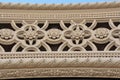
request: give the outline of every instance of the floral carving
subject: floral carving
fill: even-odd
[[[14,35],[14,31],[10,29],[1,29],[0,32],[0,38],[6,40],[8,40],[12,39]]]
[[[39,30],[35,30],[33,26],[28,26],[25,30],[21,30],[17,32],[17,36],[18,38],[26,41],[28,43],[26,44],[33,45],[34,43],[33,42],[39,39],[42,39],[44,37],[44,33],[43,32]]]
[[[48,30],[48,37],[51,39],[56,40],[54,39],[59,39],[61,35],[61,30],[57,29],[52,29]]]
[[[95,30],[95,37],[99,39],[103,39],[108,37],[109,33],[109,30],[106,28],[99,28]]]
[[[50,46],[59,45],[56,50],[61,51],[65,50],[68,51],[86,51],[89,46],[89,49],[87,50],[97,50],[97,46],[93,43],[103,44],[112,41],[114,41],[114,43],[111,43],[106,46],[104,50],[109,49],[113,45],[115,45],[116,48],[118,46],[115,44],[119,44],[118,42],[120,38],[120,30],[119,26],[117,27],[114,26],[112,22],[110,22],[108,23],[112,26],[110,30],[108,27],[102,28],[97,28],[96,25],[97,23],[95,19],[91,25],[86,25],[86,20],[84,20],[79,23],[77,23],[71,20],[69,27],[67,23],[67,25],[62,21],[60,21],[60,26],[55,27],[53,25],[52,29],[48,29],[49,25],[48,21],[45,22],[43,26],[37,24],[39,24],[37,20],[32,23],[28,21],[28,23],[24,21],[23,19],[21,27],[20,25],[18,26],[13,20],[11,23],[13,30],[8,28],[0,29],[0,43],[3,44],[8,45],[6,44],[11,44],[15,43],[11,50],[12,52],[16,52],[18,48],[23,47],[21,48],[24,48],[19,51],[27,52],[32,51],[36,52],[41,51],[48,51],[55,50]],[[5,48],[1,49],[4,50],[4,49]],[[119,49],[118,47],[117,50]],[[102,24],[101,22],[100,24]],[[56,28],[58,27],[58,29]],[[111,35],[112,33],[112,37]]]
[[[0,43],[7,45],[10,44],[14,43],[14,38],[15,40],[14,35],[15,35],[13,30],[12,29],[4,28],[5,29],[0,29]]]
[[[81,25],[75,25],[73,29],[71,30],[69,30],[65,31],[65,35],[64,33],[65,38],[70,39],[72,40],[73,44],[78,44],[83,43],[81,42],[85,39],[88,39],[91,35],[90,31],[86,30],[81,27]]]
[[[40,47],[40,43],[43,38],[44,38],[45,34],[43,30],[37,25],[38,23],[36,20],[35,22],[30,24],[26,22],[23,20],[22,22],[23,26],[19,28],[15,23],[13,20],[12,25],[15,30],[16,28],[16,34],[15,32],[16,36],[16,40],[20,42],[19,43],[15,45],[18,46],[20,45],[18,44],[21,44],[23,48],[24,45],[24,49],[23,51],[25,51],[25,49],[29,48],[30,47],[38,48],[39,45]],[[12,49],[15,50],[15,48]]]

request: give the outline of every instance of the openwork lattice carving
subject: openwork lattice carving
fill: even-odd
[[[54,27],[53,25],[49,30],[49,24],[52,25],[48,22],[50,21],[46,21],[43,26],[39,26],[39,22],[37,20],[34,22],[28,23],[23,20],[21,24],[23,25],[21,27],[17,26],[17,23],[15,23],[14,19],[11,23],[11,25],[13,29],[4,28],[0,29],[0,38],[1,46],[0,50],[3,52],[6,52],[2,46],[15,43],[15,45],[11,48],[11,52],[17,52],[17,50],[20,46],[22,48],[21,51],[22,52],[37,52],[42,51],[41,49],[40,47],[44,48],[46,50],[42,50],[45,51],[54,51],[54,49],[55,48],[50,46],[56,46],[56,44],[58,48],[55,51],[87,51],[88,48],[85,47],[89,47],[92,51],[99,51],[99,49],[102,45],[106,45],[105,46],[101,51],[106,51],[110,50],[113,46],[116,47],[114,50],[120,50],[119,45],[120,38],[119,33],[120,35],[120,30],[119,25],[117,26],[116,27],[111,19],[108,22],[109,25],[105,26],[107,27],[102,27],[102,25],[106,25],[103,23],[98,23],[95,19],[90,26],[86,25],[89,24],[86,20],[80,21],[82,22],[77,23],[72,20],[70,21],[70,25],[68,26],[65,25],[64,21],[60,21],[60,23],[56,26]],[[68,50],[64,50],[67,46]],[[101,26],[100,26],[96,24],[100,24]]]
[[[81,10],[82,6],[80,6],[80,11],[78,4],[74,9],[75,5],[68,7],[64,5],[60,8],[56,5],[48,9],[49,5],[43,6],[45,7],[36,8],[28,6],[23,10],[18,10],[10,9],[0,10],[0,79],[13,78],[46,77],[105,77],[120,78],[120,51],[119,53],[120,47],[120,24],[119,20],[120,16],[119,6],[118,3],[116,8],[114,3],[113,9],[108,4],[104,3],[102,9],[94,9],[95,7],[91,9],[85,9],[88,7],[84,6],[85,10]],[[45,10],[31,10],[33,9],[47,9]],[[16,9],[23,9],[18,6]],[[26,11],[25,9],[32,9]],[[57,9],[59,10],[52,10]],[[68,10],[71,9],[73,10]]]

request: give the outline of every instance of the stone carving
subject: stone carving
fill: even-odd
[[[59,39],[61,35],[61,30],[57,29],[52,29],[48,30],[48,37],[51,39],[56,40],[54,39]]]
[[[0,43],[5,44],[12,44],[14,41],[14,31],[10,29],[0,29],[0,40],[1,42]]]
[[[91,77],[95,77],[99,75],[99,77],[106,78],[104,77],[114,78],[118,78],[119,75],[120,77],[120,70],[118,69],[116,69],[112,68],[114,69],[98,68],[99,69],[93,68],[40,68],[36,69],[30,68],[32,69],[21,69],[23,70],[15,69],[13,71],[13,69],[1,71],[0,74],[0,78],[3,79],[8,78],[6,79],[11,78],[13,79],[14,77],[15,79],[20,77],[21,78],[28,78],[39,77],[37,76],[42,77],[53,77],[57,76],[62,77],[82,77],[80,76],[84,77],[88,76]]]
[[[108,37],[109,33],[109,30],[106,28],[99,28],[95,30],[95,37],[99,39],[103,39]]]
[[[71,59],[64,59],[64,58],[59,60],[58,62],[57,59],[51,59],[47,60],[49,59],[45,59],[41,58],[43,59],[38,59],[38,61],[35,61],[35,59],[28,59],[27,61],[23,59],[19,59],[15,61],[13,60],[6,60],[5,62],[1,62],[0,65],[0,69],[13,69],[14,67],[14,69],[18,68],[16,69],[29,68],[55,68],[53,67],[58,68],[62,68],[60,67],[64,68],[68,67],[66,68],[75,68],[79,67],[80,68],[85,67],[83,68],[87,67],[86,68],[90,67],[95,68],[103,66],[101,67],[103,68],[107,67],[108,68],[113,67],[120,68],[120,59],[116,61],[115,62],[113,58],[113,61],[111,58],[107,59],[103,59],[105,60],[99,58],[97,59],[91,59],[87,58],[83,59],[76,59],[78,58],[74,59],[75,58]],[[114,65],[110,65],[112,64],[114,63]]]
[[[91,77],[120,77],[120,53],[120,30],[119,17],[120,15],[118,9],[113,11],[110,10],[112,9],[107,9],[107,10],[103,12],[99,11],[93,12],[94,10],[93,9],[90,13],[88,9],[89,13],[82,11],[76,11],[74,10],[69,13],[65,10],[62,14],[62,11],[47,11],[47,12],[42,10],[29,13],[28,12],[30,11],[24,13],[20,11],[13,13],[9,10],[7,14],[4,10],[1,11],[0,16],[1,23],[3,22],[5,23],[1,24],[4,27],[0,27],[0,79],[8,78],[33,77],[64,77],[62,76],[69,77],[82,77],[86,76]],[[9,25],[7,29],[6,24]],[[49,14],[47,13],[50,12]]]
[[[21,30],[17,32],[17,37],[22,40],[28,41],[27,45],[28,44],[29,45],[33,45],[33,41],[35,41],[43,38],[44,36],[44,32],[43,32],[39,30],[35,30],[33,26],[29,26],[25,29],[27,30]]]
[[[1,29],[0,31],[0,35],[1,39],[7,40],[12,39],[14,35],[14,31],[10,29]]]
[[[93,51],[97,51],[97,46],[95,46],[94,42],[98,43],[99,44],[104,44],[108,42],[110,42],[104,49],[104,50],[108,50],[109,49],[113,46],[115,45],[118,48],[115,50],[119,50],[120,48],[118,41],[120,37],[119,35],[120,33],[119,24],[118,27],[114,25],[113,21],[110,18],[109,23],[110,27],[112,28],[111,30],[107,28],[102,28],[100,27],[96,29],[94,29],[96,26],[97,22],[94,20],[90,27],[87,27],[86,25],[86,21],[84,20],[79,23],[75,23],[72,19],[69,27],[66,27],[63,21],[60,22],[60,28],[64,30],[61,30],[56,28],[48,29],[46,32],[46,30],[49,25],[48,21],[46,21],[42,27],[39,27],[38,24],[39,24],[37,20],[31,23],[27,23],[27,22],[23,20],[22,23],[23,25],[20,27],[19,28],[13,20],[11,23],[11,27],[16,30],[8,29],[0,29],[0,38],[1,44],[8,44],[17,43],[13,46],[12,51],[12,52],[16,52],[17,50],[20,46],[25,49],[21,50],[24,52],[29,51],[39,51],[37,52],[41,51],[40,48],[42,45],[47,51],[51,51],[50,45],[47,44],[53,44],[53,45],[62,43],[58,48],[57,50],[59,51],[63,51],[63,49],[67,46],[69,47],[68,51],[86,51],[85,47],[88,45],[92,50]],[[4,51],[4,50],[1,45],[1,50]]]
[[[119,39],[120,41],[120,29],[116,29],[112,32],[112,36],[115,38]]]
[[[75,30],[67,30],[64,35],[67,39],[71,39],[73,42],[73,44],[79,44],[83,42],[82,41],[86,38],[89,38],[91,35],[89,31],[85,30],[83,30],[79,25],[75,25],[77,26],[73,29]],[[74,42],[75,40],[75,43]]]
[[[13,46],[12,51],[12,52],[16,52],[17,50],[20,46],[25,49],[21,50],[24,52],[29,51],[41,51],[40,48],[42,45],[47,51],[51,51],[50,45],[47,44],[54,44],[52,45],[63,43],[58,47],[58,51],[63,51],[63,49],[67,46],[69,47],[68,51],[86,51],[85,47],[88,45],[93,51],[97,51],[97,46],[92,42],[95,42],[99,44],[104,44],[108,42],[110,42],[104,49],[104,50],[108,50],[109,49],[113,46],[115,45],[118,48],[115,50],[119,50],[120,48],[116,45],[120,45],[118,42],[117,44],[119,37],[119,24],[118,27],[114,25],[113,21],[110,18],[109,23],[110,27],[112,28],[111,30],[107,28],[102,28],[100,27],[96,29],[93,28],[95,28],[97,23],[95,19],[89,28],[88,26],[87,28],[86,24],[86,20],[84,20],[79,23],[77,23],[72,20],[71,20],[70,24],[72,24],[68,27],[66,27],[63,21],[60,21],[60,28],[64,30],[62,30],[55,28],[50,29],[46,31],[49,25],[48,21],[46,21],[42,27],[39,27],[38,24],[39,24],[37,20],[31,23],[27,23],[27,22],[23,20],[22,22],[22,26],[20,27],[17,26],[14,20],[12,20],[11,25],[14,30],[10,29],[0,29],[0,38],[1,44],[8,44],[17,43]],[[4,50],[1,45],[1,50],[4,51]]]

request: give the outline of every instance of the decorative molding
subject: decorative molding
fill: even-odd
[[[115,20],[117,19],[117,21],[120,17],[120,11],[109,11],[111,10],[107,11],[107,12],[105,11],[97,13],[99,12],[94,12],[92,11],[91,13],[81,12],[83,13],[79,12],[81,13],[76,12],[76,13],[74,12],[66,13],[66,11],[62,11],[64,12],[60,11],[63,13],[57,13],[50,11],[48,15],[48,13],[40,13],[42,12],[38,13],[36,12],[35,14],[34,11],[31,11],[31,13],[20,13],[22,12],[18,13],[13,13],[7,12],[9,13],[3,12],[1,12],[0,15],[0,19],[3,19],[1,20],[0,21],[5,21],[3,20],[11,22],[9,21],[14,20],[21,22],[21,20],[25,20],[29,21],[30,20],[34,21],[35,20],[42,21],[42,22],[46,20],[52,20],[49,22],[57,22],[55,21],[59,22],[59,20],[63,20],[69,22],[67,21],[74,20],[78,20],[82,21],[80,20],[85,19],[91,22],[95,19],[98,21],[102,22],[103,21],[107,21],[112,18]],[[15,11],[14,9],[13,12]]]
[[[24,53],[20,52],[6,52],[8,53],[4,52],[1,52],[0,55],[0,59],[12,59],[27,58],[120,58],[120,56],[119,51],[89,51],[85,52],[87,51],[77,52],[72,52],[72,51],[68,53],[68,52],[65,51],[65,52],[60,51],[62,52],[51,52],[47,51],[49,52],[22,52]]]
[[[10,69],[0,70],[0,78],[3,79],[7,79],[22,78],[27,78],[40,77],[44,78],[49,77],[95,77],[110,78],[119,78],[120,74],[120,69],[118,68],[108,68],[110,69],[106,68],[33,68],[29,69]]]
[[[69,4],[33,4],[25,3],[27,4],[15,3],[16,4],[12,3],[0,3],[0,9],[12,9],[27,10],[72,10],[87,9],[98,9],[113,8],[119,8],[120,7],[119,3],[120,5],[120,2],[104,2],[100,3],[86,3],[82,4],[84,3],[71,4],[73,3]]]
[[[92,68],[90,67],[95,68],[120,68],[120,59],[118,58],[103,58],[105,57],[101,58],[93,58],[89,57],[91,58],[30,58],[26,60],[25,58],[14,59],[10,59],[2,60],[1,58],[0,69],[17,69],[32,68],[84,68],[82,67],[87,68]]]
[[[103,7],[101,8],[95,4],[91,6],[89,10],[89,4],[86,8],[82,6],[75,6],[67,5],[68,8],[71,6],[71,9],[63,9],[66,5],[59,7],[60,5],[57,6],[61,9],[51,5],[50,10],[47,9],[48,5],[44,6],[37,10],[36,11],[37,7],[31,5],[26,8],[18,8],[20,5],[14,9],[11,7],[16,5],[9,4],[9,6],[6,4],[4,5],[9,7],[9,9],[5,7],[1,8],[3,4],[0,5],[0,79],[19,78],[42,77],[101,77],[120,78],[120,51],[119,53],[120,47],[120,12],[119,3],[102,3]],[[32,7],[36,7],[30,10],[28,9]],[[96,5],[96,7],[94,8],[91,7]],[[81,8],[83,9],[78,9],[78,7]],[[114,7],[109,7],[112,5]],[[52,9],[55,7],[54,11]]]

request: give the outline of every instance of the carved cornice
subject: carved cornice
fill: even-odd
[[[28,4],[14,3],[0,3],[0,9],[15,9],[24,10],[22,9],[27,10],[73,10],[88,9],[97,9],[112,8],[119,8],[120,6],[120,2],[104,2],[100,3],[86,3],[82,4],[84,3],[70,4],[32,4],[26,3]]]
[[[26,20],[28,22],[30,21],[35,22],[33,21],[38,20],[39,24],[40,23],[46,22],[44,21],[47,20],[51,23],[57,23],[55,22],[59,23],[61,19],[62,20],[66,22],[70,22],[70,20],[74,20],[79,22],[84,19],[88,20],[87,21],[87,22],[91,22],[95,19],[99,22],[106,22],[110,19],[113,19],[114,21],[118,21],[120,17],[120,8],[114,8],[110,9],[101,9],[85,10],[67,10],[69,11],[63,10],[38,10],[39,11],[35,10],[14,10],[10,9],[6,10],[7,9],[1,9],[0,12],[1,10],[0,15],[0,23],[9,22],[11,22],[11,20],[16,20],[14,21],[19,23],[23,21],[21,20]]]

